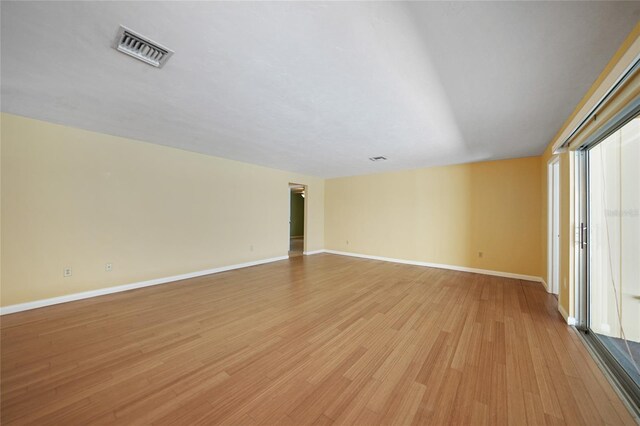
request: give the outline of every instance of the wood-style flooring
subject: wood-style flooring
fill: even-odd
[[[557,302],[539,283],[324,254],[319,254],[4,316],[1,321],[1,424],[202,424],[415,424],[610,425],[635,424],[575,333],[557,313]]]

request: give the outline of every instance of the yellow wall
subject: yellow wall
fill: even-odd
[[[536,276],[542,276],[540,257],[541,177],[540,157],[526,158],[458,165],[326,180],[325,186],[325,245],[327,249],[370,255]]]
[[[330,249],[405,259],[540,276],[540,261],[530,251],[540,251],[539,215],[541,183],[539,158],[497,161],[328,180],[320,179],[63,126],[7,114],[1,114],[1,276],[0,306],[4,306],[285,255],[288,247],[289,182],[308,184],[306,244],[307,251]],[[73,267],[72,277],[62,277],[63,267]],[[113,263],[113,271],[105,272],[106,262]]]
[[[548,146],[542,156],[541,163],[541,188],[542,192],[541,227],[541,262],[544,280],[547,281],[547,250],[548,240],[547,205],[548,194],[547,171],[547,164],[553,155],[553,147],[565,139],[569,134],[608,90],[633,58],[640,54],[640,23],[638,23],[614,55],[608,64]],[[575,225],[574,220],[574,204],[573,153],[566,151],[559,154],[561,175],[560,188],[561,205],[560,212],[560,230],[561,234],[560,245],[560,282],[559,305],[570,316],[574,316],[575,301],[574,252],[575,243],[574,234]],[[598,127],[592,123],[589,131],[593,132]]]
[[[324,248],[324,180],[127,139],[71,128],[7,114],[1,114],[1,183],[2,187],[1,214],[1,302],[3,306],[245,262],[286,255],[288,250],[289,218],[289,181],[308,185],[307,208],[307,251]],[[65,266],[73,267],[73,277],[62,278]],[[107,261],[113,264],[113,272],[104,272]]]

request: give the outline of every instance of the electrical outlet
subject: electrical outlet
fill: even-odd
[[[72,268],[70,267],[66,267],[64,268],[63,269],[63,277],[68,277],[72,276]]]
[[[479,251],[478,253],[478,257],[481,258],[483,257],[483,252]]]
[[[105,266],[105,271],[107,272],[111,272],[113,268],[113,267],[112,263],[106,263]]]

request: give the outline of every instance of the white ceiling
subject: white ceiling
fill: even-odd
[[[444,2],[413,3],[359,2],[1,2],[1,90],[3,111],[106,133],[317,176],[329,177],[540,154],[640,17],[640,2],[546,2],[478,3]],[[120,23],[176,51],[164,68],[158,70],[110,48]],[[368,157],[386,155],[387,162],[370,162]]]

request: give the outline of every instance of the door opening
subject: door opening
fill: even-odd
[[[306,186],[299,184],[291,184],[290,182],[289,187],[290,200],[289,233],[289,257],[301,256],[304,252],[305,242],[305,232],[306,226],[305,215],[306,207]]]
[[[560,243],[560,179],[559,158],[555,157],[548,163],[548,263],[548,271],[547,275],[548,279],[548,292],[558,295],[559,291],[559,283],[560,275],[559,273],[560,259],[559,253]]]
[[[640,114],[640,101],[633,105],[631,118],[624,111],[612,119],[607,132],[581,146],[576,158],[580,161],[581,178],[580,223],[577,233],[579,240],[577,252],[582,266],[580,303],[584,305],[584,314],[579,319],[585,339],[637,414],[640,415],[640,321],[640,221],[640,192],[638,184],[640,180]]]

